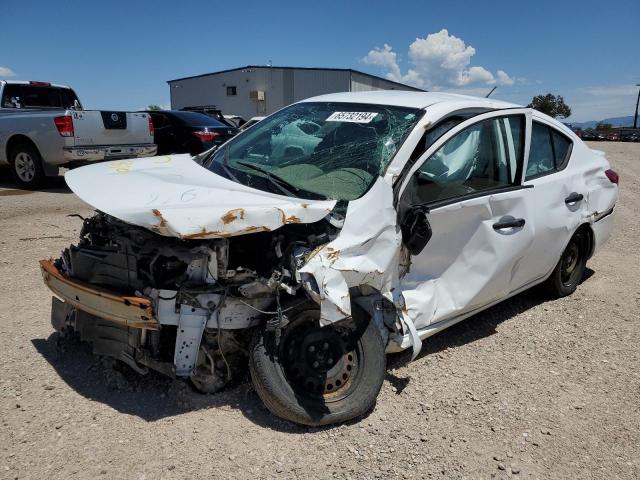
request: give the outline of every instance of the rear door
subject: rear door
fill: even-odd
[[[72,112],[75,135],[75,146],[104,145],[121,145],[150,144],[154,142],[149,127],[149,114],[142,112],[102,111],[83,110]]]
[[[532,244],[534,230],[526,196],[529,191],[521,183],[530,113],[524,109],[483,114],[466,121],[451,130],[433,145],[415,165],[403,182],[399,195],[398,209],[401,217],[409,208],[426,208],[432,231],[432,238],[420,254],[409,258],[409,269],[399,283],[406,313],[416,326],[420,328],[467,313],[505,297],[513,288],[514,276]]]
[[[535,230],[535,237],[528,256],[522,262],[522,269],[515,275],[514,284],[519,287],[547,276],[555,266],[574,232],[587,217],[587,205],[589,189],[584,180],[589,177],[585,168],[568,168],[568,164],[573,152],[573,140],[550,124],[541,119],[533,119],[531,141],[524,177],[524,185],[533,187],[528,197]]]

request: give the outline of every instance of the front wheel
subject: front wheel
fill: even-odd
[[[319,309],[312,308],[293,314],[278,343],[274,333],[263,329],[255,333],[250,350],[250,372],[255,389],[267,408],[274,414],[289,421],[299,424],[314,426],[343,422],[366,413],[373,407],[382,384],[386,368],[385,350],[381,336],[373,322],[357,322],[353,319],[324,327],[319,327]]]
[[[577,287],[584,275],[588,254],[588,233],[581,229],[575,233],[569,242],[553,272],[547,282],[548,289],[553,296],[560,298],[574,293]]]

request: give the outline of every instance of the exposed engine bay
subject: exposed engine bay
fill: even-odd
[[[286,312],[297,305],[317,298],[317,286],[312,276],[298,271],[316,248],[333,240],[340,229],[326,219],[314,223],[286,225],[274,232],[261,232],[229,238],[186,240],[162,236],[98,211],[94,216],[84,220],[78,244],[65,249],[53,265],[67,278],[131,298],[151,299],[157,325],[153,328],[135,328],[103,319],[54,298],[52,321],[56,329],[64,333],[77,332],[81,340],[91,342],[95,353],[116,357],[143,374],[150,368],[172,376],[189,377],[198,390],[212,392],[224,387],[244,361],[250,328],[263,323],[276,334],[287,323]]]

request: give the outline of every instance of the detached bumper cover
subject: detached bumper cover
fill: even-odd
[[[51,260],[40,260],[40,266],[44,282],[52,292],[66,302],[83,311],[95,316],[126,326],[136,328],[159,329],[159,323],[154,316],[151,298],[123,296],[80,282],[70,279],[59,272]]]
[[[157,152],[157,145],[153,144],[133,144],[129,145],[97,145],[81,147],[63,147],[65,161],[69,162],[76,161],[90,161],[111,160],[129,158],[154,156]]]

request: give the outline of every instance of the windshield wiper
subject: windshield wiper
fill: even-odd
[[[251,169],[257,171],[266,175],[266,178],[280,190],[284,193],[289,196],[297,196],[290,191],[290,190],[285,187],[288,187],[298,192],[302,190],[281,177],[271,172],[267,169],[258,165],[249,162],[241,161],[237,161],[236,163]]]

